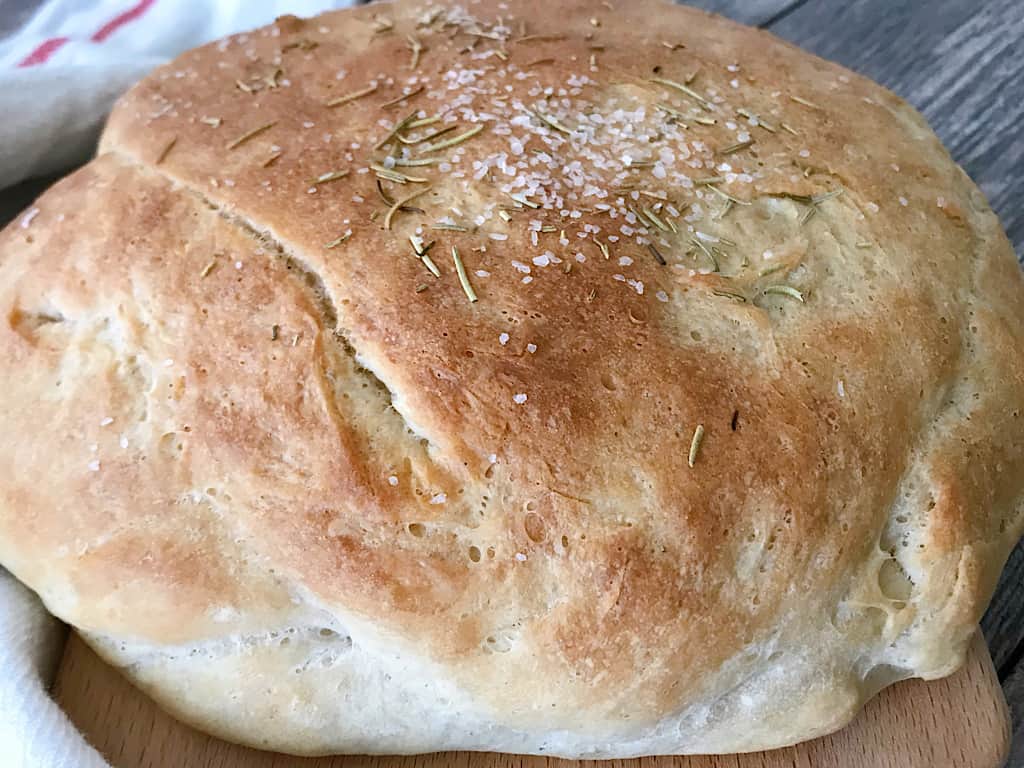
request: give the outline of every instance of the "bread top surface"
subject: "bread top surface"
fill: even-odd
[[[812,676],[846,708],[898,676],[944,674],[955,666],[1021,527],[1024,478],[1024,287],[1010,247],[982,197],[915,112],[881,87],[765,34],[689,8],[641,3],[482,3],[459,7],[404,2],[294,19],[190,51],[142,81],[114,109],[95,162],[58,185],[1,236],[3,481],[0,485],[0,561],[41,594],[54,612],[87,631],[148,646],[188,645],[285,624],[310,604],[339,618],[359,644],[411,654],[510,727],[630,732],[717,696],[771,666],[779,648],[807,657],[807,668],[767,684],[765,701],[784,710]],[[798,725],[805,736],[834,715],[826,705]],[[455,248],[479,301],[471,302],[456,270]],[[427,245],[439,278],[414,253],[414,238]]]

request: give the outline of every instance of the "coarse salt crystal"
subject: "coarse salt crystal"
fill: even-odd
[[[87,466],[89,470],[95,472],[99,471],[100,467],[100,462],[97,458],[89,462]]]
[[[480,269],[475,272],[476,276],[484,278],[490,276],[490,272],[486,270]]]
[[[527,351],[532,354],[536,352],[537,348],[537,346],[536,345],[532,343],[528,343],[526,347]]]
[[[845,398],[846,394],[845,385],[843,380],[839,379],[837,383],[837,390],[838,394],[841,398]]]
[[[669,301],[669,297],[665,291],[659,291],[655,295],[658,300],[664,303]]]
[[[442,492],[435,495],[430,499],[430,503],[435,505],[442,504],[446,502],[447,498],[446,494]]]
[[[523,393],[518,393],[513,395],[513,401],[517,404],[524,404],[527,400],[527,394]]]
[[[499,343],[503,346],[507,344],[510,338],[509,334],[504,332],[499,335]]]
[[[107,426],[113,423],[114,419],[113,418],[108,416],[108,417],[103,418],[100,422],[100,426]]]
[[[515,559],[520,562],[524,562],[528,559],[527,558],[526,554],[525,554],[521,552],[515,554]]]
[[[397,476],[392,475],[388,477],[388,481],[389,485],[393,486],[397,486],[399,481],[398,480]]]
[[[34,207],[27,212],[22,218],[20,222],[20,227],[24,229],[29,227],[34,218],[39,214],[40,210],[38,207]]]
[[[900,205],[905,207],[909,204],[908,200],[905,197],[901,196],[898,199]]]

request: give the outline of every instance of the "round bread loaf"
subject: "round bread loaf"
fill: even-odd
[[[695,10],[652,2],[481,2],[462,7],[405,1],[278,23],[193,50],[152,74],[118,102],[93,162],[55,185],[0,240],[0,416],[0,561],[174,715],[227,739],[295,753],[491,750],[596,757],[755,750],[793,743],[842,727],[878,689],[903,678],[944,676],[956,668],[1024,520],[1024,284],[1007,241],[983,198],[913,109],[879,86],[762,33]]]

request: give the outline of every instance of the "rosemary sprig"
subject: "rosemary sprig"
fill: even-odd
[[[550,127],[560,132],[570,136],[573,134],[572,130],[563,125],[553,117],[537,110],[531,110],[532,114]]]
[[[374,146],[374,150],[379,150],[399,134],[415,118],[416,110],[394,124],[392,129],[380,140]]]
[[[687,85],[671,80],[663,78],[651,78],[650,81],[657,84],[672,88],[680,92],[694,100],[706,111],[712,111],[713,107],[707,100],[694,90]]]
[[[683,121],[686,117],[682,112],[664,104],[658,103],[655,108],[666,113],[674,120],[679,121]],[[686,123],[682,123],[684,128],[686,127]]]
[[[268,130],[276,125],[277,121],[272,121],[253,129],[243,134],[227,144],[226,147],[227,150],[232,150],[245,143],[260,134]]]
[[[459,225],[442,222],[438,222],[430,226],[432,230],[451,231],[464,233],[469,231],[468,228]]]
[[[336,107],[363,97],[370,94],[374,93],[378,87],[377,82],[363,89],[355,91],[325,102],[325,106],[331,108]]]
[[[739,293],[722,289],[713,289],[712,293],[717,296],[731,299],[740,303],[747,303],[747,298],[743,295]]]
[[[510,193],[506,193],[511,199],[522,206],[525,206],[532,209],[539,209],[541,205],[531,200],[524,195]]]
[[[309,181],[309,183],[314,187],[344,178],[349,175],[350,170],[346,169],[340,170],[327,172]]]
[[[426,183],[430,180],[428,178],[411,176],[375,163],[371,163],[370,167],[378,177],[401,184],[410,183]]]
[[[701,251],[713,264],[713,272],[717,273],[720,272],[720,268],[719,263],[714,254],[713,251],[707,248],[700,239],[695,237],[696,238],[691,238],[691,244]]]
[[[397,105],[418,94],[425,90],[425,86],[421,84],[420,86],[410,92],[404,93],[393,99],[380,105],[380,108],[387,109]]]
[[[402,199],[396,201],[387,212],[384,222],[384,230],[388,232],[391,228],[391,222],[394,215],[402,206],[414,199],[424,194],[432,188],[428,186],[411,194]]]
[[[412,129],[432,124],[442,120],[439,115],[418,119],[411,122],[407,125],[407,128]]]
[[[688,467],[693,468],[697,459],[704,436],[705,429],[702,424],[698,424],[695,429],[691,441],[688,458]]]
[[[174,136],[163,148],[156,160],[157,165],[161,164],[167,157],[177,143],[178,137]]]
[[[420,138],[413,139],[398,135],[395,137],[402,143],[408,145],[414,145],[435,139],[457,129],[457,126],[453,124],[435,131]],[[406,127],[409,128],[413,124],[409,123]]]
[[[459,280],[466,295],[471,303],[475,303],[478,298],[470,282],[463,262],[456,247],[452,245],[452,254]]]
[[[748,119],[748,120],[757,122],[757,127],[760,127],[771,133],[776,133],[777,129],[772,125],[753,113],[746,109],[741,107],[736,110],[737,114]]]
[[[486,127],[482,124],[478,124],[468,131],[455,137],[440,142],[429,144],[419,150],[421,154],[432,152],[458,145],[481,132]]]
[[[519,44],[530,42],[549,41],[555,41],[564,40],[566,36],[563,34],[533,34],[514,39],[512,42]]]
[[[442,160],[439,158],[394,158],[394,165],[397,167],[418,167],[438,164]]]
[[[813,109],[820,109],[820,107],[814,103],[795,95],[789,95],[790,100],[794,102]]]
[[[805,302],[804,294],[795,288],[791,286],[783,284],[776,284],[765,287],[762,292],[765,295],[783,295],[803,303]]]
[[[704,182],[707,187],[728,201],[733,204],[744,206],[749,206],[753,204],[749,201],[741,200],[720,189],[715,183]]]
[[[647,243],[647,247],[648,249],[659,265],[664,266],[668,265],[664,257],[654,245],[653,243]]]
[[[752,139],[747,139],[749,140],[735,143],[724,148],[720,152],[721,155],[729,155],[748,148],[755,143]]]
[[[668,231],[668,228],[665,224],[655,213],[650,207],[645,207],[643,210],[644,213],[659,230]]]
[[[349,230],[344,233],[340,236],[334,240],[324,245],[324,247],[328,249],[332,249],[343,243],[348,240],[351,235],[351,231]]]
[[[423,47],[422,43],[414,35],[408,35],[407,40],[411,53],[411,59],[409,69],[416,70],[418,66]]]
[[[422,262],[435,278],[440,278],[441,274],[439,269],[428,253],[423,253],[420,257]]]

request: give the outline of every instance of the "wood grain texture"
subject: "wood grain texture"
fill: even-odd
[[[117,768],[399,768],[633,768],[928,768],[951,765],[960,768],[995,768],[1003,763],[1009,747],[1010,729],[1006,704],[982,637],[977,634],[964,668],[952,677],[933,682],[907,681],[887,690],[871,701],[855,722],[839,733],[791,748],[742,756],[653,758],[599,762],[471,753],[453,753],[403,758],[345,756],[305,759],[246,749],[205,735],[173,720],[102,661],[73,633],[69,639],[54,692],[56,699],[95,747]]]

